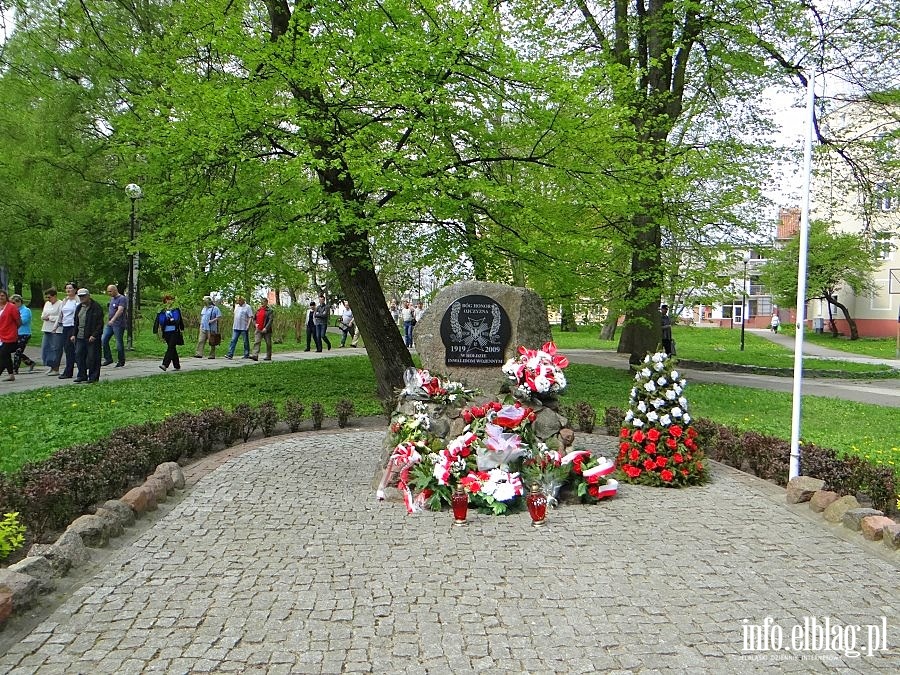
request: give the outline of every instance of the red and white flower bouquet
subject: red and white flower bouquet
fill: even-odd
[[[518,356],[510,359],[502,366],[502,370],[510,380],[513,395],[522,400],[530,400],[544,396],[560,394],[568,384],[563,371],[569,364],[567,357],[557,354],[554,342],[547,342],[539,350],[528,349],[523,346],[518,346]]]

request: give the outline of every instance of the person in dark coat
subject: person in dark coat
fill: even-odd
[[[162,339],[166,342],[167,348],[162,362],[159,367],[162,371],[166,371],[169,365],[173,365],[176,371],[180,371],[180,363],[177,346],[184,344],[183,332],[184,326],[181,309],[173,306],[174,296],[166,295],[163,298],[164,307],[158,312],[154,321],[153,334],[160,334]]]
[[[99,381],[101,366],[101,341],[104,325],[104,311],[101,305],[93,300],[87,288],[81,288],[76,292],[80,303],[76,309],[74,317],[74,330],[70,339],[75,345],[75,362],[78,371],[74,383],[93,383]]]
[[[304,351],[311,351],[311,342],[315,341],[316,351],[321,351],[321,343],[319,339],[314,321],[314,318],[316,307],[315,301],[311,301],[307,312],[306,321],[306,347]]]

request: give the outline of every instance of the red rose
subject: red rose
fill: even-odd
[[[681,427],[677,425],[672,425],[669,430],[669,433],[676,438],[680,438],[683,432]]]
[[[597,486],[591,486],[588,488],[588,492],[592,497],[597,498],[599,497],[599,487]]]
[[[533,411],[528,414],[528,419],[530,422],[534,422],[536,419],[536,413]]]
[[[647,431],[647,438],[654,443],[659,440],[660,432],[654,428]]]
[[[679,453],[675,453],[672,458],[673,460],[676,464],[680,464],[683,462],[683,458],[681,454]]]
[[[589,476],[586,480],[586,482],[590,485],[595,485],[599,483],[601,477],[599,474],[595,474],[591,476]]]
[[[628,428],[623,427],[620,431],[620,438],[625,439],[629,438],[629,432]]]
[[[629,459],[632,461],[637,461],[640,455],[639,451],[636,449],[632,449],[629,454]]]
[[[666,469],[661,472],[660,473],[660,477],[666,482],[671,482],[674,476],[673,476],[672,472],[667,469]]]
[[[687,434],[690,439],[696,438],[697,434],[696,430],[692,427],[688,427]]]
[[[681,473],[684,475],[682,476],[688,477],[689,473],[687,470],[683,469],[682,468]]]
[[[643,464],[644,468],[648,471],[650,471],[654,470],[656,465],[654,461],[651,459],[646,459]]]
[[[631,446],[629,445],[631,444],[626,441],[624,441],[619,445],[620,451],[628,451]]]
[[[640,468],[628,465],[623,469],[628,476],[633,479],[638,477],[642,472]]]
[[[684,440],[684,444],[688,449],[692,450],[696,450],[697,446],[695,441],[689,438]]]
[[[658,451],[657,450],[656,444],[651,442],[647,444],[644,448],[645,452],[649,454],[654,454]]]
[[[703,470],[703,466],[702,463],[698,462],[697,461],[696,467],[697,471],[701,471]]]
[[[668,459],[664,456],[658,456],[656,459],[656,465],[658,468],[662,468],[666,466]]]
[[[468,446],[464,446],[460,451],[460,455],[465,458],[466,457],[467,457],[471,454],[471,450]]]
[[[634,431],[632,435],[632,440],[637,443],[642,443],[645,437],[643,432],[639,429]]]
[[[466,424],[470,423],[474,417],[469,409],[464,409],[462,412],[462,416]]]
[[[671,437],[670,437],[666,439],[666,445],[669,449],[674,450],[676,449],[678,444],[676,439]]]

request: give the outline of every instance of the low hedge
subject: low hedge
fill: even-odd
[[[790,443],[783,439],[750,431],[743,432],[735,428],[725,426],[701,417],[692,423],[698,434],[698,443],[708,457],[783,486],[787,484],[790,462]],[[801,450],[801,474],[825,481],[825,488],[841,495],[866,495],[872,502],[874,507],[886,513],[895,511],[898,488],[896,475],[890,467],[872,463],[855,456],[839,456],[836,450],[805,443]],[[608,433],[617,436],[624,420],[625,410],[612,407],[606,409],[604,418]]]
[[[74,446],[60,450],[44,460],[27,463],[11,475],[0,474],[0,513],[18,512],[32,542],[46,540],[50,534],[64,529],[73,520],[106,500],[118,498],[153,472],[158,464],[170,461],[184,462],[230,446],[240,439],[245,439],[262,426],[266,435],[271,434],[280,416],[273,402],[267,400],[257,408],[242,405],[230,412],[218,407],[195,413],[178,413],[163,420],[119,428],[100,441]],[[303,406],[292,400],[286,403],[292,425],[299,426],[297,407],[301,412]]]

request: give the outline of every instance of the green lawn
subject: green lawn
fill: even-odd
[[[745,350],[740,351],[740,331],[735,329],[676,326],[673,330],[673,337],[677,344],[678,358],[689,360],[778,368],[793,368],[793,353],[785,348],[750,332],[745,332]],[[578,333],[563,333],[554,328],[553,337],[559,350],[574,349],[602,349],[615,350],[619,340],[611,341],[600,340],[598,327],[579,327]],[[864,374],[884,371],[885,367],[869,364],[806,358],[803,365],[806,370],[840,370],[846,372]]]
[[[804,334],[804,340],[810,343],[829,348],[858,355],[886,359],[895,359],[897,342],[896,337],[884,338],[861,338],[857,340],[850,340],[844,336],[833,337],[830,332],[819,334],[807,331]],[[785,332],[793,336],[795,331],[791,325]]]
[[[221,406],[230,409],[242,402],[257,404],[269,399],[276,401],[280,407],[287,398],[294,397],[306,405],[308,418],[310,404],[317,401],[323,404],[328,415],[333,415],[335,403],[343,398],[353,401],[358,415],[380,415],[382,408],[377,398],[373,371],[367,357],[353,357],[267,364],[263,367],[226,369],[155,376],[113,381],[102,381],[90,387],[67,386],[0,395],[0,426],[5,430],[0,439],[0,471],[12,471],[28,460],[43,458],[60,448],[99,439],[115,428],[151,420],[160,420],[173,413]]]
[[[308,406],[318,400],[332,416],[335,403],[343,397],[354,401],[358,415],[380,415],[373,373],[367,357],[344,358],[274,363],[261,367],[228,369],[105,382],[89,387],[49,388],[0,396],[0,424],[5,431],[0,440],[0,471],[13,471],[27,460],[45,457],[61,447],[97,440],[116,427],[164,417],[180,411],[196,411],[215,406],[230,408],[239,402],[258,403],[272,398],[280,407],[286,398],[295,397]],[[897,409],[857,403],[807,396],[803,406],[803,439],[850,454],[856,454],[900,470],[900,418]],[[791,401],[790,394],[713,384],[689,384],[687,392],[692,414],[746,430],[753,430],[787,439],[790,435]],[[621,370],[573,363],[567,370],[570,386],[562,401],[564,405],[587,399],[601,414],[605,406],[627,407],[632,376]]]

